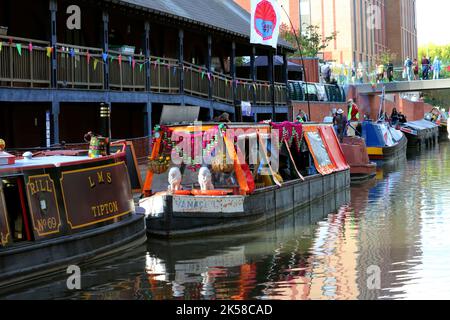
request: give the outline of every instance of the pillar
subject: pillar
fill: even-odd
[[[283,53],[283,63],[282,70],[283,82],[286,86],[285,94],[286,96],[286,104],[289,104],[290,97],[289,96],[289,92],[288,87],[289,89],[288,83],[289,85],[288,70],[288,61],[287,54],[285,53]]]
[[[211,75],[212,71],[212,36],[210,35],[208,35],[207,42],[207,65],[208,71]],[[208,98],[211,99],[212,99],[213,95],[213,82],[211,81],[209,81],[208,88]]]
[[[250,58],[251,69],[250,72],[250,76],[253,82],[256,82],[257,78],[257,67],[255,62],[256,56],[256,47],[254,46],[252,46],[252,52]],[[253,100],[253,104],[256,105],[257,98],[255,86],[252,86]]]
[[[50,47],[53,48],[52,54],[51,57],[51,87],[53,88],[57,88],[57,47],[56,49],[57,41],[57,21],[56,17],[57,11],[57,1],[55,0],[51,0],[49,1],[49,5],[51,20],[51,30]]]
[[[274,74],[273,52],[270,49],[268,56],[268,79],[270,86],[270,95],[272,110],[272,120],[275,121],[276,113],[275,101]]]
[[[233,40],[232,44],[230,60],[230,71],[232,79],[232,90],[233,104],[235,112],[235,121],[240,122],[242,122],[242,114],[241,109],[237,102],[237,93],[236,72],[236,44]]]
[[[143,109],[144,117],[144,135],[147,136],[151,136],[152,132],[152,103],[150,102],[146,102]]]
[[[149,61],[151,55],[150,46],[150,24],[147,20],[144,25],[145,33],[145,61]],[[146,79],[146,91],[151,91],[151,68],[150,63],[146,63],[145,65]]]
[[[59,123],[60,109],[60,105],[59,101],[55,101],[53,98],[52,103],[52,107],[51,112],[52,118],[51,116],[52,126],[52,136],[53,144],[58,144],[60,143],[59,138]]]
[[[102,41],[103,53],[108,53],[109,51],[109,14],[107,11],[103,11],[102,15],[103,27],[103,37]],[[104,88],[105,90],[109,90],[109,59],[106,59],[106,61],[104,64]]]
[[[178,56],[180,69],[179,90],[181,95],[184,95],[184,72],[183,68],[184,62],[184,31],[183,29],[179,29],[179,37],[178,35],[179,43]]]

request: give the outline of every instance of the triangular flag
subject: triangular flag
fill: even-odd
[[[14,44],[13,43],[13,39],[11,38],[8,39],[10,45]]]
[[[73,57],[75,56],[75,52],[73,48],[70,48],[69,53],[70,57],[74,58]]]
[[[202,72],[201,74],[201,78],[204,79],[205,73],[206,72]]]
[[[134,71],[136,63],[135,59],[132,59],[132,68]]]
[[[104,62],[107,62],[108,54],[106,53],[102,53],[102,57]]]
[[[47,57],[50,58],[52,53],[53,49],[52,47],[47,47],[46,49],[47,53]]]
[[[211,80],[211,73],[209,72],[207,73],[208,79],[210,82]]]
[[[122,60],[122,56],[121,54],[118,56],[119,66],[121,66]]]
[[[0,51],[1,53],[2,49],[3,44],[0,40]]]
[[[17,45],[16,43],[16,46],[19,56],[23,55],[22,54],[22,45],[18,43]]]
[[[33,50],[33,46],[31,42],[30,42],[28,46],[29,51],[32,52]]]
[[[141,64],[139,65],[140,71],[141,72],[142,72],[143,66],[145,64]]]
[[[87,51],[86,55],[88,65],[90,62],[91,56],[89,51]]]
[[[132,64],[132,58],[130,55],[128,58],[130,65]]]
[[[94,59],[94,65],[93,63],[94,68],[94,72],[96,70],[98,62],[100,62],[96,59]]]
[[[173,74],[175,75],[177,70],[176,66],[174,66],[173,69]]]
[[[111,63],[114,59],[114,56],[112,55],[110,55],[110,61]]]

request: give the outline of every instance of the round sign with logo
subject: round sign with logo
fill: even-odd
[[[255,19],[254,23],[257,34],[261,36],[265,40],[270,40],[272,37],[277,24],[277,14],[271,2],[264,0],[257,4],[255,12]]]

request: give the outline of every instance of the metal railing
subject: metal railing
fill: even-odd
[[[307,101],[336,102],[345,102],[346,98],[345,93],[341,85],[333,85],[313,83],[307,83],[299,81],[289,81],[288,87],[288,91],[290,99],[294,101]]]
[[[0,52],[0,85],[12,87],[50,87],[51,61],[47,56],[47,49],[49,42],[16,37],[9,37],[0,36],[0,40],[2,44],[2,49]]]

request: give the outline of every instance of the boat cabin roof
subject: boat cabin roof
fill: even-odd
[[[22,171],[38,169],[45,168],[55,168],[76,165],[88,162],[94,162],[107,160],[109,158],[114,158],[122,154],[118,153],[107,157],[96,158],[92,159],[87,156],[65,156],[59,155],[39,157],[34,157],[30,159],[25,159],[25,158],[16,160],[15,164],[9,165],[0,165],[0,174],[4,173]]]

